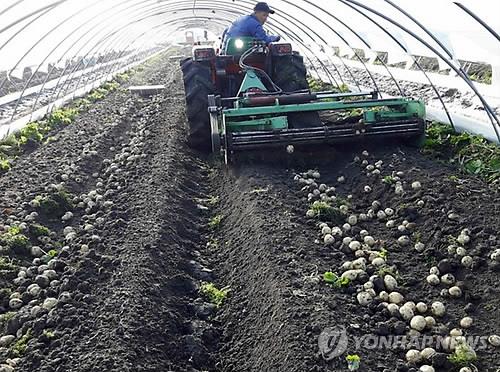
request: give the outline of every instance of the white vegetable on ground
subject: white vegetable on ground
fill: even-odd
[[[361,292],[360,291],[357,295],[357,300],[360,305],[365,306],[369,305],[373,299],[372,295],[369,293],[365,291]]]
[[[421,372],[435,372],[435,371],[434,367],[433,367],[429,365],[422,365],[419,370]]]
[[[410,244],[410,240],[408,236],[404,235],[400,237],[399,237],[397,241],[398,241],[398,244],[402,246],[406,246]]]
[[[466,329],[471,327],[473,324],[473,319],[470,317],[465,317],[461,319],[460,324],[461,327]]]
[[[387,291],[391,292],[395,290],[398,286],[397,280],[391,275],[388,274],[384,276],[384,284],[387,290]]]
[[[411,185],[412,189],[417,190],[421,189],[422,187],[421,183],[418,181],[413,181]]]
[[[330,245],[334,243],[335,243],[335,238],[330,234],[326,234],[324,237],[324,243],[328,245]]]
[[[427,324],[427,323],[424,317],[420,315],[416,315],[411,319],[410,324],[411,328],[412,328],[418,331],[422,331],[426,328]]]
[[[461,259],[461,263],[464,267],[469,268],[471,268],[473,265],[474,261],[472,257],[466,255]]]
[[[436,320],[431,316],[426,316],[425,319],[427,324],[427,328],[431,328],[435,326],[436,324]]]
[[[417,252],[423,252],[425,249],[425,244],[421,243],[422,242],[417,242],[414,247]]]
[[[357,216],[355,215],[350,215],[347,220],[348,223],[352,226],[357,224],[358,220]]]
[[[434,315],[438,317],[441,317],[445,315],[446,313],[446,308],[444,304],[442,302],[436,301],[437,302],[433,302],[431,306],[431,310]]]
[[[416,308],[419,313],[423,314],[427,312],[428,308],[428,307],[425,303],[421,302],[420,302],[416,304]]]
[[[426,348],[425,348],[420,352],[422,359],[429,360],[431,360],[434,355],[436,354],[436,350],[430,347]]]
[[[488,337],[488,341],[492,346],[496,347],[500,347],[500,336],[496,335],[492,335]]]
[[[406,359],[409,363],[414,364],[418,364],[422,359],[422,357],[420,351],[413,349],[409,350],[408,350],[406,354]]]
[[[462,296],[462,291],[458,286],[454,286],[450,288],[449,287],[448,293],[453,297],[458,298]]]
[[[403,295],[398,292],[391,292],[389,295],[389,302],[392,303],[397,304],[401,304],[404,300],[404,299]]]
[[[404,320],[410,320],[414,317],[414,313],[412,309],[408,306],[404,306],[404,305],[399,308],[399,312],[401,316]]]

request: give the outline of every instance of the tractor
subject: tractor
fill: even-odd
[[[271,147],[282,147],[291,152],[296,145],[327,143],[339,143],[371,137],[396,138],[421,142],[425,129],[425,107],[423,102],[405,97],[380,99],[377,91],[346,93],[335,91],[312,92],[309,88],[306,68],[302,56],[288,43],[272,43],[268,45],[251,37],[238,37],[227,40],[219,51],[205,46],[194,46],[192,57],[181,61],[186,98],[186,111],[188,122],[188,144],[198,150],[222,153],[227,163],[235,152]]]

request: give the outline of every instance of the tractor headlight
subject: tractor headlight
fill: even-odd
[[[236,39],[235,42],[235,47],[238,49],[242,49],[244,47],[244,43],[243,40],[239,39]]]

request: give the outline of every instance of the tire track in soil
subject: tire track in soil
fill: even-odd
[[[219,285],[231,287],[229,298],[217,317],[217,321],[225,326],[220,345],[218,371],[314,371],[317,363],[316,339],[307,325],[312,309],[303,307],[304,298],[300,297],[302,281],[314,271],[305,272],[306,266],[301,265],[307,257],[310,244],[288,203],[291,196],[285,181],[291,176],[286,170],[276,168],[244,166],[224,174],[218,182],[221,204],[218,211],[225,215],[222,226],[217,235],[219,240],[218,247],[206,252],[213,267],[217,267]]]

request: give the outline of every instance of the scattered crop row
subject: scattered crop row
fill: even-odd
[[[59,129],[72,123],[77,115],[82,112],[87,110],[92,104],[103,99],[106,95],[119,89],[121,83],[125,82],[129,77],[127,73],[123,73],[116,76],[114,80],[104,83],[99,87],[93,90],[83,98],[77,99],[67,106],[53,111],[44,118],[38,121],[29,123],[19,131],[10,134],[0,141],[0,174],[10,170],[12,161],[18,156],[22,154],[26,151],[31,151],[41,144],[48,143],[52,140],[52,134]]]
[[[433,122],[428,125],[426,132],[426,140],[424,146],[424,153],[430,155],[447,162],[457,164],[464,173],[479,176],[488,182],[493,183],[497,183],[500,178],[500,147],[496,144],[490,142],[480,135],[474,135],[466,132],[460,133],[455,132],[452,126],[444,123]],[[348,92],[349,90],[345,84],[338,89],[331,84],[312,77],[308,77],[308,82],[312,91],[331,91]],[[363,113],[363,109],[352,109],[347,111],[347,115],[351,117],[360,117]]]
[[[437,339],[437,335],[442,335],[440,341],[443,349],[428,347],[419,349],[407,344],[406,359],[409,368],[417,366],[421,372],[432,372],[438,369],[466,372],[477,371],[476,363],[478,355],[466,337],[475,322],[471,314],[455,320],[446,308],[453,301],[461,302],[465,295],[466,284],[458,278],[458,273],[471,272],[481,257],[475,255],[472,245],[472,232],[467,227],[458,231],[456,236],[450,236],[445,258],[438,261],[429,260],[428,276],[420,279],[429,286],[441,288],[439,298],[418,298],[401,278],[398,266],[391,262],[392,254],[411,249],[418,255],[425,256],[427,248],[417,224],[418,216],[429,201],[425,197],[424,185],[418,180],[412,180],[402,171],[370,156],[369,152],[365,151],[352,159],[362,174],[366,174],[366,185],[361,188],[367,208],[362,207],[354,195],[340,196],[336,188],[346,182],[346,176],[339,175],[335,186],[320,183],[321,175],[316,169],[297,174],[294,179],[300,186],[308,206],[305,217],[316,221],[320,238],[315,241],[352,257],[322,274],[323,281],[330,288],[352,294],[359,305],[376,311],[391,322],[392,328],[385,331],[400,335],[417,336],[424,335]],[[376,198],[367,203],[375,188],[379,190],[385,188],[384,194],[392,194],[395,205],[383,205]],[[384,224],[393,240],[371,234],[369,225],[374,224]],[[346,357],[348,370],[358,370],[362,364],[362,356],[353,354]],[[500,347],[500,336],[491,333],[488,337],[489,348]],[[487,259],[499,263],[500,255],[498,250],[491,253]],[[451,211],[447,216],[449,221],[455,221],[460,217]],[[448,329],[448,324],[457,324],[456,328]],[[469,135],[454,135],[461,138],[469,138]],[[462,148],[474,145],[469,143]],[[432,125],[431,131],[436,130]]]

